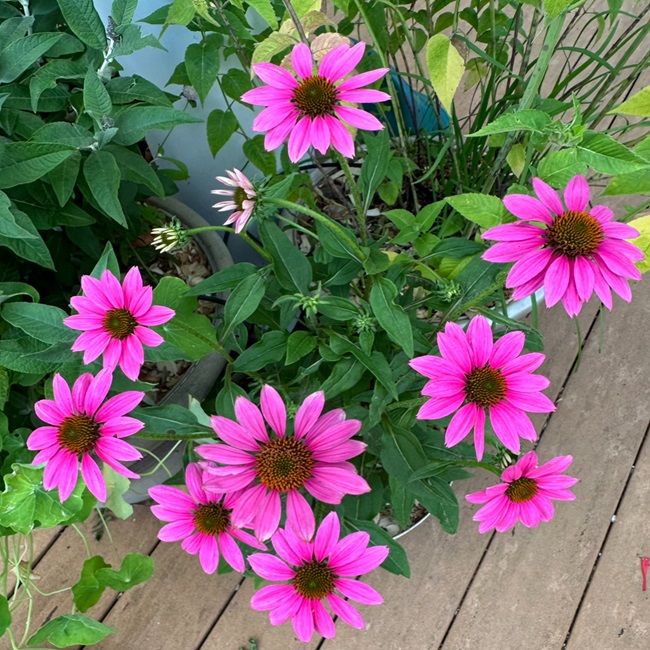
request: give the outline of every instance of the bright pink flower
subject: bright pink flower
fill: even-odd
[[[138,432],[144,425],[138,419],[123,416],[134,409],[144,397],[144,392],[128,391],[112,397],[103,403],[111,387],[112,373],[105,368],[94,377],[89,373],[81,375],[76,381],[71,391],[65,380],[57,373],[53,380],[54,400],[38,400],[34,407],[37,416],[49,425],[35,429],[26,442],[29,450],[40,450],[33,461],[34,466],[46,462],[43,483],[46,491],[58,486],[60,502],[65,501],[73,491],[77,482],[80,459],[82,477],[91,493],[100,501],[105,501],[107,497],[106,487],[101,471],[91,455],[93,453],[118,473],[131,478],[140,478],[118,461],[131,461],[141,459],[141,453],[122,439]]]
[[[526,195],[512,194],[503,198],[506,208],[522,221],[500,225],[485,231],[483,238],[502,242],[492,246],[482,257],[490,262],[515,262],[507,278],[506,287],[514,288],[513,299],[519,299],[532,294],[544,286],[546,306],[551,307],[561,300],[569,316],[576,316],[594,292],[611,311],[612,305],[611,289],[627,302],[631,302],[631,292],[628,279],[641,280],[641,274],[632,262],[644,259],[644,253],[632,244],[624,240],[638,237],[638,231],[626,224],[612,221],[614,212],[604,206],[595,206],[587,213],[590,196],[590,189],[584,177],[578,174],[568,184],[564,193],[565,208],[554,190],[538,178],[532,180],[538,199]]]
[[[484,430],[487,410],[496,436],[508,449],[518,454],[520,450],[520,437],[531,441],[537,439],[534,426],[524,411],[545,413],[556,410],[554,404],[540,391],[549,386],[549,380],[543,376],[531,374],[544,362],[545,355],[538,353],[520,355],[526,338],[520,331],[508,333],[495,342],[487,319],[477,315],[470,321],[466,333],[459,325],[450,322],[446,324],[445,331],[438,334],[438,346],[442,357],[428,355],[415,358],[409,362],[412,368],[430,379],[421,394],[431,397],[419,410],[417,418],[435,420],[446,417],[457,410],[446,431],[446,446],[452,447],[464,439],[473,428],[477,458],[481,461],[484,451]]]
[[[338,409],[321,415],[325,400],[322,390],[308,396],[295,414],[293,434],[287,433],[286,409],[281,397],[274,388],[266,384],[261,391],[261,410],[246,398],[239,396],[235,402],[235,413],[239,424],[221,416],[212,416],[211,422],[216,434],[226,444],[204,444],[195,449],[205,459],[219,463],[218,467],[205,466],[210,477],[205,482],[205,489],[223,493],[242,490],[242,494],[234,505],[231,519],[235,525],[244,525],[252,520],[257,537],[263,541],[269,539],[277,529],[281,518],[281,494],[286,493],[287,523],[302,539],[311,539],[315,528],[314,515],[308,503],[299,490],[304,487],[315,499],[337,505],[346,494],[358,495],[370,491],[370,487],[347,460],[363,452],[366,443],[350,439],[362,428],[359,420],[346,420],[345,411]],[[265,419],[274,434],[268,435]]]
[[[369,103],[389,100],[391,95],[377,90],[361,88],[385,76],[388,69],[382,68],[356,75],[338,83],[353,71],[364,55],[366,43],[360,42],[353,46],[342,44],[327,53],[321,62],[317,74],[314,74],[312,54],[308,46],[302,43],[295,45],[291,57],[293,68],[298,79],[282,67],[269,63],[256,64],[252,66],[255,73],[268,85],[251,90],[242,95],[242,100],[251,104],[266,107],[256,118],[253,124],[253,131],[266,131],[265,148],[270,151],[276,149],[289,137],[288,151],[291,161],[296,162],[303,156],[311,144],[322,154],[326,154],[330,145],[344,156],[351,158],[354,154],[354,142],[344,122],[354,127],[366,130],[383,130],[383,125],[368,112],[342,103]]]
[[[159,505],[152,506],[151,510],[160,521],[171,522],[162,527],[157,537],[164,542],[176,542],[182,540],[182,548],[191,555],[198,555],[203,570],[208,574],[214,573],[218,567],[220,551],[228,564],[236,571],[242,572],[246,569],[243,554],[234,540],[238,540],[257,549],[267,550],[265,546],[257,541],[255,537],[232,525],[230,518],[232,504],[237,494],[224,495],[203,490],[206,474],[195,462],[186,467],[185,480],[190,494],[176,487],[163,485],[150,488],[149,494]]]
[[[216,177],[222,184],[235,188],[231,190],[222,189],[212,190],[212,194],[228,196],[232,199],[219,202],[211,207],[219,208],[219,212],[235,210],[224,223],[227,225],[235,222],[235,231],[238,233],[242,231],[246,225],[252,214],[255,206],[256,192],[250,180],[237,168],[232,171],[226,170],[227,177]]]
[[[279,625],[291,618],[295,633],[301,642],[310,642],[314,630],[325,638],[334,638],[335,627],[330,614],[323,605],[322,599],[326,598],[333,613],[354,628],[364,629],[363,619],[356,609],[334,591],[336,589],[345,597],[364,604],[377,605],[383,602],[381,595],[372,587],[354,578],[377,568],[387,557],[389,550],[386,546],[367,547],[371,536],[364,532],[356,532],[346,536],[339,541],[340,523],[336,513],[331,512],[322,522],[313,540],[305,541],[296,536],[290,529],[278,529],[272,539],[273,546],[279,558],[270,554],[254,554],[249,557],[250,565],[258,575],[267,580],[288,581],[288,584],[279,584],[263,587],[251,599],[252,609],[259,611],[270,610],[270,621],[272,625]]]
[[[537,527],[541,521],[548,522],[554,517],[554,507],[551,500],[575,500],[575,495],[567,489],[576,484],[578,479],[562,474],[570,465],[573,460],[571,456],[556,457],[538,468],[538,458],[534,451],[530,451],[502,473],[501,478],[505,482],[465,496],[469,502],[477,504],[488,504],[478,510],[472,520],[480,522],[479,533],[485,533],[493,529],[502,532],[509,530],[519,521],[528,528]]]
[[[110,270],[105,270],[100,281],[88,275],[81,277],[81,286],[86,296],[75,296],[70,299],[71,304],[79,313],[64,319],[65,324],[72,329],[83,331],[72,346],[73,351],[84,351],[84,363],[89,364],[104,353],[104,368],[112,371],[119,365],[126,376],[133,381],[137,380],[144,358],[143,344],[152,347],[160,346],[165,340],[148,327],[165,323],[175,315],[173,310],[163,306],[152,306],[152,287],[143,285],[139,269],[133,266],[126,275],[122,286]]]

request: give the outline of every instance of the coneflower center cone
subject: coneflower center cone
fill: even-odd
[[[60,445],[64,448],[75,454],[81,454],[88,453],[93,450],[97,441],[100,437],[99,428],[100,425],[91,418],[85,415],[76,415],[67,418],[59,425],[57,439]]]
[[[215,535],[224,532],[230,524],[230,510],[225,509],[221,504],[215,503],[201,505],[194,513],[194,525],[199,532],[209,535]]]
[[[333,110],[337,103],[337,94],[336,89],[333,84],[324,77],[316,76],[312,76],[304,79],[294,91],[293,102],[303,114],[312,118],[319,116],[321,117],[332,114]]]
[[[233,201],[236,205],[238,210],[243,210],[243,202],[249,198],[245,190],[241,187],[236,187],[233,193]]]
[[[593,253],[604,239],[604,234],[600,224],[592,215],[582,212],[569,211],[556,218],[554,222],[547,230],[547,239],[551,247],[557,250],[567,257],[587,256]]]
[[[284,492],[301,487],[311,476],[311,471],[315,463],[311,453],[301,441],[288,437],[272,440],[258,452],[255,466],[260,482],[273,490]]]
[[[293,586],[299,594],[306,598],[313,599],[321,599],[333,591],[334,587],[334,578],[331,570],[326,566],[325,562],[319,562],[313,561],[304,565],[297,569],[296,574],[292,581]]]
[[[538,485],[534,479],[523,477],[511,482],[506,490],[506,495],[513,503],[524,503],[532,500],[538,492]]]
[[[122,340],[133,334],[138,323],[132,314],[126,309],[121,308],[108,310],[105,315],[103,323],[104,329],[108,332],[115,338]]]
[[[466,375],[465,384],[465,392],[467,399],[481,407],[486,408],[494,405],[498,403],[505,397],[506,389],[506,381],[504,375],[498,370],[487,365],[476,369]]]

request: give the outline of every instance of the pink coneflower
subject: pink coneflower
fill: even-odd
[[[387,557],[389,549],[385,546],[368,547],[370,536],[364,532],[356,532],[346,536],[339,541],[340,525],[337,514],[332,512],[325,517],[312,541],[305,541],[299,538],[289,529],[278,529],[272,539],[273,546],[279,558],[270,554],[253,554],[248,559],[254,571],[265,580],[288,581],[288,583],[265,586],[251,598],[252,609],[259,611],[270,610],[271,625],[279,625],[291,618],[295,633],[301,642],[310,642],[314,630],[325,638],[334,638],[335,627],[330,614],[321,602],[325,597],[333,613],[354,628],[364,629],[363,619],[356,609],[334,591],[336,589],[345,597],[364,604],[377,605],[383,602],[381,595],[368,585],[353,578],[376,569]]]
[[[223,189],[211,190],[213,194],[232,197],[231,199],[219,202],[211,207],[219,208],[219,212],[235,210],[224,223],[227,225],[235,222],[235,230],[238,234],[243,230],[251,216],[255,207],[256,191],[250,180],[237,168],[232,171],[226,170],[227,177],[216,177],[217,180],[226,185],[235,188],[231,190]]]
[[[195,462],[186,467],[185,479],[189,494],[180,488],[162,485],[150,488],[149,494],[159,505],[152,506],[151,510],[158,519],[168,523],[158,532],[158,538],[165,542],[173,542],[182,541],[181,547],[191,555],[198,555],[203,570],[208,574],[214,573],[218,567],[220,551],[228,564],[236,571],[242,572],[246,569],[243,554],[234,540],[238,540],[257,549],[266,550],[265,546],[257,541],[254,536],[232,525],[230,518],[232,503],[236,498],[236,494],[225,495],[208,492],[203,489],[205,473]]]
[[[73,491],[77,482],[80,459],[82,477],[90,492],[100,501],[105,501],[107,497],[106,486],[100,470],[91,453],[96,455],[119,474],[136,479],[140,477],[118,462],[141,459],[141,453],[122,439],[138,432],[144,425],[138,419],[123,416],[134,409],[144,397],[144,392],[128,391],[112,397],[102,404],[110,389],[112,381],[112,373],[105,368],[94,377],[89,373],[81,375],[76,381],[71,391],[65,380],[57,373],[53,380],[54,400],[38,400],[33,407],[38,417],[49,425],[35,429],[27,440],[27,447],[31,450],[40,450],[33,461],[34,466],[46,462],[43,483],[46,491],[58,486],[60,502],[65,501]]]
[[[438,345],[442,358],[430,355],[414,358],[409,362],[412,368],[430,379],[421,393],[431,397],[419,410],[417,419],[437,420],[457,411],[446,430],[446,446],[452,447],[464,439],[473,428],[477,459],[482,460],[484,448],[484,430],[487,410],[496,436],[509,449],[518,455],[520,448],[520,436],[528,440],[536,440],[536,434],[533,424],[524,412],[550,412],[555,410],[553,403],[540,392],[550,384],[544,376],[531,374],[544,362],[545,355],[538,353],[520,355],[526,338],[522,332],[510,332],[494,342],[489,322],[482,316],[476,316],[470,322],[465,333],[459,325],[450,322],[446,324],[445,331],[438,334]]]
[[[345,157],[354,156],[354,142],[344,123],[365,130],[383,130],[383,126],[378,120],[366,111],[342,104],[343,102],[362,103],[385,101],[391,99],[387,93],[361,87],[376,81],[386,74],[388,68],[381,68],[353,76],[340,83],[337,83],[352,72],[364,55],[366,43],[360,42],[353,46],[342,44],[327,53],[321,62],[317,74],[314,74],[312,53],[307,45],[300,43],[294,47],[291,56],[292,65],[298,80],[282,67],[269,63],[256,64],[252,66],[255,73],[268,85],[251,90],[242,95],[242,100],[254,105],[267,107],[256,118],[253,124],[253,131],[266,131],[265,148],[270,151],[276,149],[289,137],[288,150],[290,161],[297,162],[312,144],[322,155],[326,153],[330,145]]]
[[[210,421],[216,433],[225,444],[204,444],[195,449],[205,459],[219,463],[218,467],[205,466],[210,476],[204,488],[222,493],[243,490],[242,494],[233,507],[232,520],[235,525],[244,525],[252,520],[257,538],[263,541],[269,539],[277,529],[281,518],[281,494],[286,494],[287,523],[302,539],[311,539],[315,528],[314,515],[308,503],[299,490],[303,488],[318,500],[337,505],[345,494],[358,495],[370,491],[370,487],[347,460],[363,452],[366,443],[349,439],[361,429],[361,421],[346,419],[345,411],[338,409],[321,415],[325,400],[323,391],[308,395],[295,415],[293,436],[287,432],[286,409],[281,397],[274,388],[266,384],[261,391],[261,410],[246,398],[239,396],[235,402],[235,413],[239,424],[221,416],[213,416]],[[273,436],[267,432],[265,421],[271,428]]]
[[[148,327],[165,323],[175,315],[173,310],[163,306],[152,306],[152,287],[143,285],[139,269],[133,266],[126,275],[122,285],[110,270],[104,270],[100,281],[88,275],[81,277],[81,285],[85,295],[70,298],[71,305],[80,313],[66,318],[63,322],[70,328],[83,331],[72,346],[72,351],[84,351],[84,363],[89,364],[104,353],[104,368],[112,371],[119,365],[126,376],[133,381],[137,380],[144,358],[143,344],[152,347],[160,346],[165,340]]]
[[[502,483],[465,496],[469,502],[477,504],[487,504],[474,515],[473,520],[480,522],[479,533],[485,533],[493,529],[502,532],[509,530],[519,521],[528,528],[537,527],[541,521],[548,522],[554,517],[554,507],[551,500],[575,500],[575,495],[567,489],[576,484],[578,479],[562,474],[570,465],[573,460],[571,456],[556,457],[538,468],[538,459],[535,451],[530,451],[502,473]]]
[[[594,292],[611,311],[612,299],[610,288],[628,303],[632,300],[628,279],[641,280],[641,274],[632,262],[644,259],[644,253],[632,244],[623,240],[638,237],[638,231],[626,224],[612,221],[614,212],[604,206],[595,206],[587,213],[590,196],[590,189],[584,177],[578,174],[568,184],[564,193],[565,208],[554,190],[538,178],[532,180],[538,199],[524,195],[512,194],[503,198],[506,208],[522,221],[516,223],[499,225],[486,231],[482,238],[502,242],[493,246],[483,255],[484,259],[494,262],[516,262],[508,274],[506,286],[514,289],[513,298],[519,299],[532,294],[544,286],[546,306],[551,307],[561,300],[569,316],[576,316]]]

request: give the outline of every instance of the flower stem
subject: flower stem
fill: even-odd
[[[243,232],[238,233],[232,228],[225,226],[205,226],[196,228],[183,231],[185,235],[193,235],[209,231],[222,231],[237,234],[268,261],[272,261],[271,256],[245,233]]]
[[[337,159],[345,175],[352,196],[352,200],[357,214],[357,220],[363,245],[367,245],[367,232],[365,214],[365,210],[361,200],[361,198],[357,184],[351,172],[351,170],[346,158],[336,150],[334,150]]]
[[[348,245],[359,261],[364,261],[367,257],[359,247],[354,239],[349,236],[341,226],[330,218],[318,212],[307,207],[284,199],[265,197],[264,201],[271,204],[290,210],[295,210],[313,218],[316,221],[320,222],[334,234]]]

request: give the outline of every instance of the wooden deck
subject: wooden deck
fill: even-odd
[[[338,623],[337,638],[328,642],[316,637],[306,646],[295,640],[290,624],[275,628],[269,625],[268,614],[251,611],[248,603],[253,590],[251,582],[236,575],[205,576],[196,558],[182,552],[179,544],[160,543],[155,536],[159,526],[146,507],[138,506],[132,520],[110,522],[118,554],[136,550],[151,555],[157,565],[154,578],[119,597],[107,592],[89,614],[120,630],[95,647],[101,650],[237,650],[255,638],[259,650],[292,650],[298,648],[333,650],[371,649],[376,650],[583,650],[650,649],[650,593],[641,591],[640,556],[650,555],[650,444],[646,441],[650,415],[648,388],[650,371],[650,280],[634,286],[634,302],[629,306],[617,300],[612,314],[606,312],[602,323],[595,303],[583,310],[581,324],[586,340],[578,369],[576,329],[560,308],[540,312],[549,360],[543,369],[552,382],[548,393],[557,401],[556,413],[536,418],[541,461],[562,453],[575,456],[570,474],[581,478],[574,503],[558,503],[554,520],[533,531],[517,526],[511,533],[479,535],[471,517],[477,506],[461,505],[461,528],[453,538],[442,532],[434,521],[428,521],[404,539],[413,575],[410,581],[378,570],[368,579],[386,598],[383,607],[360,607],[368,627],[363,633]],[[77,532],[69,529],[38,536],[36,570],[41,591],[59,590],[76,580],[85,552]],[[52,617],[71,612],[70,593],[35,601],[32,630]],[[110,540],[106,537],[92,544],[91,553],[116,559]],[[479,476],[458,485],[459,497],[491,481],[489,477]]]

